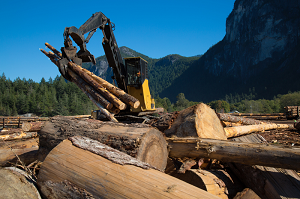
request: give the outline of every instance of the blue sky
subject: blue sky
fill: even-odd
[[[234,0],[188,0],[184,1],[174,0],[167,0],[137,1],[133,0],[123,1],[119,0],[111,1],[94,0],[86,1],[69,0],[63,1],[29,1],[11,0],[9,1],[2,1],[0,9],[1,24],[0,41],[0,76],[3,72],[7,78],[14,80],[18,77],[32,80],[38,82],[44,77],[47,82],[50,77],[54,79],[59,73],[57,67],[44,55],[38,50],[41,48],[45,49],[44,43],[47,42],[59,50],[63,45],[63,32],[65,27],[76,26],[78,29],[93,13],[101,11],[117,26],[114,32],[119,47],[126,46],[136,51],[146,55],[152,58],[160,58],[170,54],[179,54],[183,56],[192,56],[205,53],[210,47],[225,37],[226,23],[226,19],[232,10],[234,5]],[[87,45],[88,50],[97,57],[105,54],[101,45],[102,37],[102,32],[98,30]]]

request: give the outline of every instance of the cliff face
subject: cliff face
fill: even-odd
[[[246,94],[251,89],[255,88],[258,98],[272,99],[274,95],[288,93],[288,91],[295,91],[300,90],[300,15],[300,0],[294,0],[286,1],[284,0],[236,0],[234,7],[226,22],[226,34],[222,41],[219,42],[212,47],[195,63],[190,67],[168,88],[163,91],[159,96],[168,97],[172,101],[176,101],[176,94],[181,92],[185,94],[186,98],[190,100],[207,102],[218,99],[224,99],[226,94]]]
[[[226,35],[223,40],[210,49],[203,57],[204,61],[204,67],[216,76],[227,75],[247,81],[251,77],[261,72],[269,66],[277,62],[291,54],[294,49],[298,44],[300,31],[300,0],[292,0],[288,1],[282,0],[237,0],[234,5],[234,9],[226,20]],[[285,66],[285,63],[282,63],[272,70],[277,70]]]

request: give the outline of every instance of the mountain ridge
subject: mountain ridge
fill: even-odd
[[[149,84],[152,95],[169,98],[172,102],[176,102],[176,96],[180,93],[184,93],[187,99],[200,102],[207,102],[219,99],[224,99],[226,95],[248,93],[249,89],[255,89],[258,98],[272,99],[275,95],[300,90],[300,68],[298,64],[300,60],[300,1],[296,0],[291,0],[288,5],[285,0],[262,0],[258,1],[236,0],[233,10],[229,15],[226,21],[226,34],[223,39],[211,47],[202,56],[185,57],[178,55],[168,55],[159,59],[153,59],[147,56],[137,52],[127,47],[121,47],[120,50],[123,57],[133,56],[139,56],[148,61],[149,71]],[[101,57],[99,66],[90,66],[91,70],[108,79],[112,75],[112,71],[104,61],[105,56]]]

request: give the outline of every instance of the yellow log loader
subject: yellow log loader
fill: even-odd
[[[130,110],[126,110],[126,112],[134,113],[149,112],[156,112],[154,99],[151,97],[149,88],[148,77],[148,62],[140,57],[126,58],[122,59],[113,31],[115,26],[103,13],[97,12],[90,17],[79,29],[73,26],[71,27],[66,27],[64,31],[64,47],[61,48],[63,59],[59,60],[59,68],[62,75],[67,79],[69,79],[67,71],[67,62],[71,60],[78,65],[82,65],[82,62],[91,62],[96,65],[95,57],[87,50],[86,45],[98,28],[102,31],[103,35],[102,43],[109,66],[113,69],[114,74],[113,79],[117,82],[118,87],[139,100],[141,105],[136,109],[131,107]],[[71,38],[81,48],[77,53],[77,47],[73,46]]]

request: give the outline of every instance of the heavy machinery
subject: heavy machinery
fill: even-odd
[[[71,60],[78,65],[82,65],[82,62],[91,62],[96,65],[95,57],[87,50],[86,45],[98,28],[101,30],[104,36],[102,42],[102,43],[109,66],[113,69],[114,74],[113,78],[117,83],[118,87],[139,100],[141,105],[137,108],[131,108],[126,112],[130,111],[132,113],[155,111],[155,106],[154,99],[151,98],[148,80],[148,66],[146,61],[140,57],[125,58],[125,65],[124,63],[113,32],[115,25],[101,12],[94,13],[78,30],[75,26],[65,28],[64,33],[64,47],[61,48],[63,59],[59,60],[59,67],[60,71],[65,78],[69,79],[67,71],[67,62]],[[73,46],[71,38],[81,49],[77,52],[76,46]],[[86,38],[84,34],[88,34]]]

